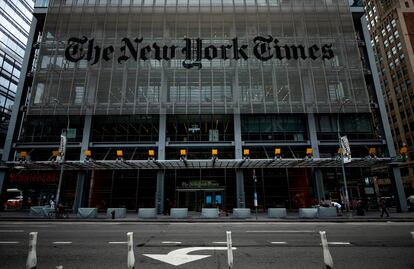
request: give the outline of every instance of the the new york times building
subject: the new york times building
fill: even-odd
[[[227,210],[234,208],[255,208],[255,195],[259,211],[280,206],[292,210],[310,206],[323,198],[343,202],[346,198],[345,184],[350,201],[375,196],[375,180],[389,176],[387,169],[372,169],[386,165],[384,160],[391,156],[386,142],[380,114],[373,110],[372,103],[377,102],[375,92],[367,86],[348,1],[337,0],[104,0],[55,1],[50,1],[48,8],[38,8],[32,32],[33,49],[27,63],[28,75],[20,87],[20,103],[15,112],[14,129],[9,135],[3,188],[18,188],[36,205],[54,198],[60,181],[60,203],[75,207],[125,207],[129,210],[156,207],[160,214],[168,201],[170,206],[197,211],[207,207],[217,207]],[[339,136],[348,140],[340,151]],[[341,166],[341,151],[346,158],[344,166],[345,176]],[[368,157],[371,149],[375,148],[375,156]]]

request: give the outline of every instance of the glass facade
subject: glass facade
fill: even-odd
[[[29,33],[33,7],[33,1],[29,0],[0,0],[0,144],[2,148],[4,142],[9,120],[16,94],[17,86],[21,73],[21,67],[23,60],[27,39]]]
[[[346,112],[369,112],[368,98],[357,48],[352,20],[347,2],[342,0],[240,1],[56,1],[50,1],[30,105],[29,114],[92,114],[101,115],[124,114],[210,114],[255,113],[335,113],[339,110],[340,100],[347,99],[353,101],[344,107]],[[56,98],[65,106],[58,106],[51,101]]]
[[[343,177],[338,160],[338,131],[349,138],[353,160],[346,169],[350,199],[359,199],[366,195],[362,182],[364,177],[373,177],[374,173],[366,166],[375,158],[367,158],[369,148],[376,147],[378,157],[388,157],[380,120],[376,116],[372,91],[361,62],[361,44],[357,42],[348,0],[185,0],[138,0],[117,1],[89,0],[58,1],[49,1],[49,9],[37,9],[40,46],[36,46],[35,72],[32,86],[22,100],[29,101],[27,111],[22,112],[22,122],[18,124],[9,159],[28,167],[21,176],[14,173],[6,183],[8,188],[21,188],[30,200],[44,204],[43,197],[54,197],[57,187],[56,170],[62,163],[56,162],[61,134],[69,128],[60,202],[75,209],[79,207],[125,207],[130,210],[153,206],[161,214],[166,201],[194,212],[204,207],[217,207],[226,211],[235,208],[254,207],[254,172],[256,177],[259,210],[275,207],[285,207],[292,210],[313,205],[316,199],[327,198],[340,202],[344,199]],[[28,152],[27,162],[21,163],[21,152]],[[46,185],[36,179],[42,176],[50,181]],[[37,1],[38,7],[44,7],[48,1]]]

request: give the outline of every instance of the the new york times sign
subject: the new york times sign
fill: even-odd
[[[95,40],[84,36],[81,38],[73,37],[68,40],[68,45],[65,51],[65,56],[68,61],[73,62],[77,62],[81,60],[86,60],[92,65],[97,64],[100,60],[109,61],[115,56],[120,64],[130,60],[141,60],[145,61],[151,59],[168,61],[175,58],[181,52],[184,59],[182,63],[183,67],[189,69],[195,67],[202,68],[201,59],[211,60],[215,59],[230,60],[248,60],[248,50],[251,49],[254,56],[261,61],[267,61],[273,58],[281,60],[285,59],[288,60],[308,59],[315,60],[319,59],[326,60],[332,59],[334,55],[332,48],[332,44],[325,44],[321,46],[315,44],[308,47],[301,45],[280,44],[278,40],[269,35],[268,37],[256,36],[253,40],[254,46],[251,48],[245,44],[240,44],[237,37],[231,40],[231,44],[221,45],[220,46],[212,45],[205,46],[202,39],[198,38],[194,40],[187,38],[183,39],[184,43],[182,47],[174,45],[166,46],[168,45],[161,46],[156,43],[150,44],[145,44],[143,38],[136,38],[132,40],[128,38],[122,38],[119,52],[115,52],[114,46],[110,45],[103,48],[95,44]]]

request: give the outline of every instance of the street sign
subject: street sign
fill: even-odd
[[[190,247],[186,248],[183,248],[172,251],[167,254],[143,254],[143,255],[153,259],[161,261],[172,265],[177,266],[194,261],[206,258],[212,256],[210,255],[188,255],[188,253],[196,251],[209,250],[215,251],[220,250],[227,250],[227,247]],[[231,249],[236,250],[234,247]]]
[[[341,139],[342,154],[343,160],[344,163],[348,163],[351,162],[351,152],[349,142],[347,138],[347,136],[342,136]]]

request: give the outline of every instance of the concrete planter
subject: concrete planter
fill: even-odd
[[[318,217],[322,218],[325,217],[337,217],[337,209],[334,207],[319,207],[318,210]]]
[[[108,208],[107,211],[107,216],[108,218],[112,218],[111,212],[115,211],[115,218],[126,218],[126,208]]]
[[[318,209],[316,208],[299,208],[299,218],[317,218],[318,216]]]
[[[156,218],[157,216],[156,208],[139,208],[138,213],[138,218]]]
[[[251,214],[251,212],[250,208],[233,208],[233,216],[231,217],[236,218],[243,219],[250,218]]]
[[[171,208],[171,210],[170,214],[171,218],[187,218],[188,214],[188,209],[186,208]]]
[[[287,216],[287,212],[286,208],[268,208],[268,217],[271,218],[286,218]]]
[[[97,217],[98,209],[96,208],[78,208],[77,216],[80,218],[91,219],[95,218]]]
[[[46,207],[42,208],[43,215],[45,218],[49,218],[49,213],[53,212],[56,210],[53,208],[49,207]]]
[[[218,218],[219,216],[219,210],[216,208],[202,208],[201,215],[204,218]]]
[[[30,210],[29,215],[32,216],[44,216],[43,208],[48,208],[48,206],[33,206],[29,208],[31,209]]]

